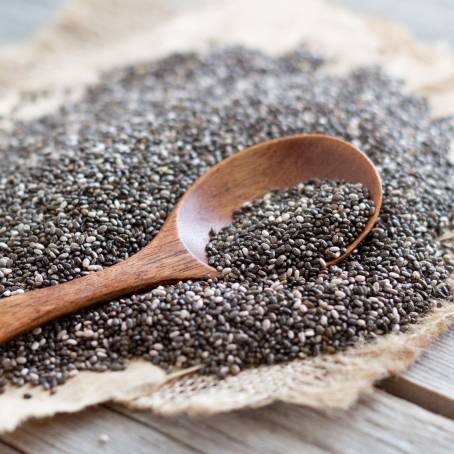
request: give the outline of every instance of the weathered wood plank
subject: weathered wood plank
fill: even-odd
[[[119,406],[111,407],[134,420],[139,421],[151,428],[179,440],[185,440],[195,448],[199,449],[206,453],[225,453],[240,452],[245,454],[252,453],[280,453],[285,445],[285,453],[297,453],[301,452],[319,454],[327,452],[289,431],[284,427],[279,427],[266,421],[259,421],[254,418],[256,412],[246,411],[202,418],[191,418],[187,417],[169,418],[160,417],[147,412],[133,412]],[[272,407],[257,411],[274,412],[276,408]]]
[[[200,451],[193,449],[186,443],[163,434],[109,409],[100,407],[96,407],[77,414],[68,414],[36,421],[30,421],[13,433],[0,436],[0,440],[4,440],[9,445],[20,451],[32,454],[62,454],[66,453],[91,454],[97,452],[105,454],[122,454],[126,453],[143,454],[166,452],[167,453],[191,453]],[[99,438],[101,434],[107,434],[110,439],[107,443],[101,444]]]
[[[3,454],[18,454],[22,452],[8,445],[1,442],[0,443],[0,453]]]
[[[415,364],[406,372],[401,376],[392,378],[384,381],[381,386],[387,391],[395,395],[413,402],[431,411],[445,416],[454,419],[454,329],[451,330],[434,342]]]
[[[454,329],[452,329],[439,339],[435,341],[428,350],[424,353],[419,361],[405,374],[406,378],[411,379],[440,392],[454,399]]]
[[[449,452],[454,442],[454,421],[431,413],[411,403],[379,391],[374,396],[362,399],[356,407],[346,412],[332,412],[328,414],[307,408],[284,404],[276,404],[271,407],[203,418],[189,419],[184,417],[172,418],[162,418],[147,412],[136,412],[127,410],[120,406],[113,406],[116,410],[154,429],[171,436],[175,439],[183,439],[205,452],[212,453],[231,452],[241,446],[240,452],[281,452],[285,445],[285,453],[314,452],[347,453],[362,452],[367,449],[368,454],[381,453],[440,453]]]
[[[266,408],[202,418],[162,418],[147,412],[134,412],[119,406],[94,408],[78,414],[60,416],[42,421],[31,421],[14,433],[2,437],[8,444],[23,452],[34,454],[49,453],[92,453],[96,452],[122,454],[126,452],[143,453],[165,452],[244,453],[260,452],[267,453],[301,453],[340,453],[363,452],[366,448],[369,454],[380,453],[440,453],[449,452],[454,442],[454,421],[431,413],[415,405],[379,391],[376,395],[364,399],[353,409],[346,412],[332,412],[328,414],[310,409],[286,404],[277,404]],[[109,434],[110,442],[100,446],[98,439],[101,433]]]
[[[304,432],[305,436],[313,442],[333,453],[369,452],[367,454],[384,453],[445,453],[450,451],[454,438],[453,421],[431,413],[409,402],[387,395],[381,394],[372,399],[363,399],[355,409],[344,413],[338,412],[325,415],[296,407],[283,406],[281,411],[268,415],[263,413],[262,417],[269,418],[275,425],[291,423],[294,431]],[[304,414],[308,416],[302,420]]]

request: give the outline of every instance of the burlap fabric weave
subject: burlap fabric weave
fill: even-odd
[[[207,49],[213,44],[243,44],[259,48],[271,53],[278,53],[303,44],[332,57],[326,70],[335,72],[344,71],[358,65],[376,63],[383,65],[391,75],[406,79],[409,89],[429,97],[435,116],[454,114],[454,57],[442,49],[419,44],[397,25],[359,17],[316,0],[283,0],[279,2],[259,0],[192,1],[186,10],[172,8],[173,3],[162,0],[98,1],[74,0],[53,25],[31,41],[14,48],[0,50],[0,127],[6,128],[13,118],[29,118],[54,109],[65,96],[78,96],[86,85],[95,82],[101,71],[117,66],[157,57],[176,50]],[[0,398],[0,432],[13,429],[27,418],[47,416],[60,412],[72,412],[103,401],[114,400],[135,408],[150,409],[163,414],[191,413],[208,414],[246,407],[262,406],[278,399],[324,409],[350,407],[361,394],[373,392],[373,384],[379,379],[402,371],[412,363],[435,336],[446,330],[454,316],[454,306],[443,303],[439,309],[405,334],[385,336],[372,343],[355,347],[345,352],[294,361],[290,363],[247,370],[234,377],[221,380],[215,377],[198,375],[196,368],[170,375],[142,360],[133,361],[125,371],[101,373],[84,372],[61,387],[52,395],[40,389],[9,388]],[[23,400],[24,391],[32,394],[33,399]]]

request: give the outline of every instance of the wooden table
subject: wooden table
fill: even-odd
[[[13,433],[0,436],[0,454],[25,453],[39,454],[74,453],[86,454],[97,453],[135,454],[146,453],[191,453],[365,453],[369,454],[402,453],[454,453],[454,329],[433,344],[432,348],[403,376],[383,381],[373,395],[365,397],[351,410],[326,413],[292,405],[279,403],[261,409],[244,411],[203,418],[162,418],[147,412],[130,411],[120,406],[108,404],[88,409],[78,414],[62,415],[44,420],[29,422]],[[103,444],[100,439],[106,434],[109,440]]]

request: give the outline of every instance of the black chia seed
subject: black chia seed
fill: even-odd
[[[261,198],[247,203],[234,216],[233,222],[218,233],[211,232],[211,237],[206,249],[210,265],[220,271],[224,277],[239,281],[247,280],[258,281],[264,279],[295,280],[303,284],[310,274],[321,268],[326,268],[328,262],[338,258],[345,253],[347,248],[363,231],[369,218],[374,212],[374,203],[369,199],[368,190],[361,185],[338,181],[323,181],[311,180],[286,190],[277,190],[270,192]]]
[[[193,181],[220,160],[247,146],[276,137],[305,132],[316,132],[343,137],[365,151],[380,170],[384,186],[384,203],[378,224],[355,253],[335,267],[307,269],[296,280],[294,267],[284,273],[271,269],[258,277],[253,273],[227,274],[216,280],[180,282],[98,306],[45,325],[0,347],[0,393],[6,382],[18,385],[29,383],[51,389],[83,370],[101,371],[123,369],[131,357],[142,357],[166,369],[202,364],[204,373],[235,374],[250,366],[275,363],[337,350],[387,333],[403,331],[450,294],[446,279],[453,270],[452,258],[436,238],[452,229],[454,168],[447,159],[448,145],[454,134],[454,119],[432,120],[425,100],[405,93],[401,84],[385,76],[379,69],[362,69],[342,77],[323,74],[323,59],[301,50],[275,59],[254,51],[234,47],[204,56],[193,54],[175,55],[155,62],[112,71],[79,102],[66,104],[56,113],[34,121],[16,123],[14,130],[0,134],[0,292],[3,296],[60,283],[117,263],[145,246],[154,237],[176,202]]]

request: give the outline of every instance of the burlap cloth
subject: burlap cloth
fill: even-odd
[[[302,43],[333,58],[327,71],[344,71],[361,64],[379,63],[386,67],[390,74],[406,79],[409,89],[429,97],[435,116],[454,114],[454,56],[443,49],[420,44],[398,25],[360,17],[317,0],[247,0],[183,2],[185,9],[171,7],[182,1],[150,0],[76,0],[71,3],[53,25],[32,40],[18,47],[0,50],[0,126],[7,128],[12,118],[29,118],[54,109],[64,96],[78,96],[86,84],[95,82],[102,70],[162,55],[175,50],[206,49],[214,44],[242,44],[256,47],[271,53],[279,53]],[[248,370],[222,381],[212,376],[200,376],[194,369],[171,375],[141,360],[133,361],[125,371],[101,373],[84,372],[60,387],[54,396],[38,388],[8,388],[0,398],[0,432],[11,430],[27,418],[48,416],[60,412],[73,412],[99,402],[115,400],[136,408],[151,409],[162,414],[191,413],[215,413],[239,408],[261,406],[276,400],[287,401],[324,409],[350,407],[361,394],[373,392],[373,382],[389,375],[401,372],[411,364],[434,337],[444,331],[454,317],[454,305],[445,304],[406,334],[385,336],[375,342],[340,353]],[[32,399],[23,400],[25,391],[33,395]]]

